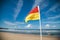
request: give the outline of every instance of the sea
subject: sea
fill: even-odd
[[[10,29],[4,28],[0,28],[0,32],[8,32],[12,33],[25,34],[31,34],[36,35],[40,35],[40,29]],[[52,36],[60,36],[60,29],[42,29],[42,35],[45,36],[51,35]]]

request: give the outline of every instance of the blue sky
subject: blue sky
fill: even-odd
[[[31,10],[38,5],[39,5],[40,8],[41,20],[40,19],[42,26],[41,24],[42,29],[60,29],[60,24],[59,26],[60,22],[60,6],[59,2],[60,2],[59,0],[5,0],[1,1],[1,11],[0,15],[1,13],[0,20],[0,25],[1,23],[0,27],[3,28],[12,28],[25,29],[40,29],[39,23],[40,25],[39,20],[33,21],[29,21],[28,23],[24,23],[26,22],[24,21],[26,16],[27,16],[30,10]]]

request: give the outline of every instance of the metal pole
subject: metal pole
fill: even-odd
[[[42,29],[41,22],[41,18],[39,6],[38,7],[39,12],[39,16],[40,20],[39,21],[40,25],[39,23],[40,27],[40,40],[42,40]]]

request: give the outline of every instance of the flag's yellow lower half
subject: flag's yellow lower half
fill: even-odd
[[[32,13],[27,16],[25,20],[25,22],[28,22],[30,20],[39,20],[40,18],[39,12],[35,12],[37,13]]]

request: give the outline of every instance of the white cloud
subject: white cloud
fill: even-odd
[[[31,28],[33,26],[30,24],[26,25],[28,26],[24,26],[27,28]]]
[[[17,17],[23,5],[23,0],[19,0],[17,4],[17,6],[14,11],[15,12],[14,19],[16,20]]]
[[[46,24],[45,27],[48,28],[51,26],[48,24]]]

